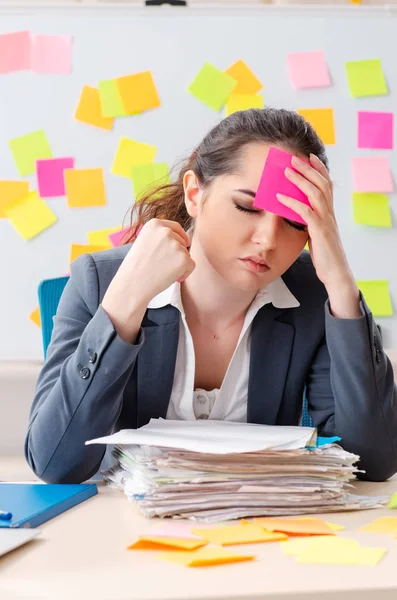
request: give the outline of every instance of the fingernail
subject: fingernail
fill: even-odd
[[[293,172],[288,166],[285,170],[285,174],[287,175],[291,175]]]
[[[310,158],[314,158],[315,161],[320,162],[321,162],[319,158],[314,154],[311,153],[310,156]]]

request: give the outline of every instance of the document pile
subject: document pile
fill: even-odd
[[[123,430],[113,435],[85,442],[89,444],[95,443],[116,444],[113,452],[118,464],[102,474],[111,486],[122,489],[130,500],[135,500],[146,517],[180,517],[210,522],[254,516],[294,515],[369,508],[377,508],[385,502],[383,498],[356,496],[351,493],[352,486],[349,482],[357,471],[354,466],[359,457],[344,450],[333,441],[340,438],[318,438],[314,428],[270,426],[219,421],[196,421],[192,422],[152,419],[149,424],[137,430]]]

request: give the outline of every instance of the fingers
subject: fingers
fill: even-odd
[[[181,283],[187,279],[196,267],[196,263],[190,257],[190,255],[189,254],[190,262],[187,268],[182,276],[177,279],[177,282]]]
[[[295,170],[291,169],[286,169],[285,176],[296,185],[307,195],[313,206],[317,211],[321,213],[322,208],[332,209],[333,200],[332,195],[332,184],[325,167],[315,155],[310,155],[311,166],[297,157],[293,157],[292,164]]]
[[[314,216],[314,211],[310,207],[303,203],[297,200],[279,193],[276,194],[278,200],[284,205],[290,208],[300,216],[308,226],[312,221]]]
[[[161,220],[161,224],[169,228],[177,234],[183,241],[181,242],[184,246],[189,247],[191,243],[189,236],[179,223],[169,220]]]

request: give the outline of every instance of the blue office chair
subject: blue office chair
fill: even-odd
[[[69,276],[64,276],[62,277],[54,278],[41,281],[38,288],[38,294],[42,333],[42,340],[44,359],[46,358],[47,351],[51,338],[53,327],[53,318],[56,313],[58,305],[60,299],[66,284],[69,279]]]

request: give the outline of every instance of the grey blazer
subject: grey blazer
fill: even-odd
[[[179,330],[179,311],[171,306],[147,310],[135,345],[128,344],[119,337],[101,304],[104,294],[130,247],[124,246],[95,254],[82,256],[72,264],[70,278],[59,304],[47,358],[38,380],[25,443],[25,456],[33,471],[46,482],[81,482],[93,476],[98,470],[105,452],[104,445],[84,445],[86,440],[107,435],[120,429],[141,427],[153,417],[165,417],[172,389]],[[325,288],[317,277],[309,254],[305,251],[282,277],[300,304],[298,308],[280,309],[268,304],[259,310],[252,324],[247,416],[249,422],[282,425],[298,425],[301,419],[303,394],[306,386],[309,410],[321,436],[340,435],[344,449],[361,455],[360,468],[365,469],[365,479],[379,481],[388,478],[397,471],[397,396],[392,367],[382,348],[382,343],[369,308],[361,297],[363,316],[357,319],[336,319],[330,313]]]

